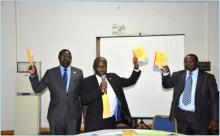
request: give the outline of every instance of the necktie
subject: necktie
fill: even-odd
[[[192,85],[192,72],[190,72],[189,75],[186,80],[185,84],[185,88],[184,89],[182,101],[184,105],[188,105],[191,101],[191,97]]]
[[[116,121],[119,121],[121,117],[121,104],[118,98],[117,99],[117,104],[114,114]]]
[[[65,90],[67,90],[67,78],[68,80],[67,73],[67,69],[65,68],[64,70],[63,79]]]
[[[110,116],[110,105],[109,98],[107,93],[105,93],[102,95],[103,107],[103,118],[109,118]]]

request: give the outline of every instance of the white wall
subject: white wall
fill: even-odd
[[[2,46],[0,46],[0,66],[3,66],[2,65],[1,61],[2,59]],[[2,82],[0,82],[0,96],[2,96]],[[0,81],[2,81],[2,68],[0,67]],[[0,20],[0,30],[2,27],[2,23]],[[2,36],[0,36],[0,37],[0,41],[2,41]],[[0,104],[2,105],[2,100],[1,98]],[[0,11],[2,11],[2,7],[0,7]],[[0,19],[2,17],[1,13],[0,15]],[[0,113],[1,118],[2,117],[2,113]],[[0,128],[2,128],[1,125],[0,123]],[[0,34],[1,35],[3,33]]]
[[[15,3],[13,2],[3,2],[1,3],[2,9],[2,25],[1,29],[2,33],[2,43],[1,49],[2,47],[1,56],[1,86],[1,126],[1,130],[10,130],[14,128],[14,112],[15,92],[15,83],[16,63],[16,39],[15,18]]]
[[[211,2],[207,4],[208,18],[207,16],[208,20],[207,22],[208,28],[207,26],[208,32],[207,34],[208,38],[208,56],[208,60],[211,61],[211,69],[212,73],[216,75],[216,79],[218,82],[218,84],[220,80],[218,74],[219,76],[219,21],[219,6],[217,2]],[[215,13],[217,14],[214,14]]]
[[[212,72],[218,79],[219,63],[216,59],[218,55],[218,3],[196,2],[170,2],[166,3],[152,2],[144,2],[134,3],[128,2],[124,3],[106,2],[41,2],[18,2],[15,9],[15,2],[2,2],[2,38],[3,42],[2,53],[2,78],[2,103],[2,130],[14,129],[13,118],[14,108],[15,85],[14,81],[16,69],[16,61],[26,60],[26,48],[32,48],[35,59],[42,61],[42,74],[47,69],[58,65],[57,55],[60,49],[67,48],[71,50],[73,58],[72,64],[83,69],[85,77],[93,73],[92,64],[96,54],[96,36],[110,36],[112,33],[112,24],[121,24],[126,26],[125,35],[137,35],[138,33],[147,34],[168,34],[185,33],[185,54],[190,53],[196,53],[201,61],[212,60]],[[41,98],[46,106],[49,100],[48,93]],[[42,123],[42,127],[47,126],[45,118]],[[44,116],[47,116],[44,110]]]

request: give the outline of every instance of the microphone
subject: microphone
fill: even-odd
[[[106,75],[102,75],[102,77],[101,75],[102,81],[106,81]],[[107,89],[102,90],[105,92],[103,93],[107,93]]]

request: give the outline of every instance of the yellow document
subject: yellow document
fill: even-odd
[[[138,134],[133,130],[123,130],[123,136],[136,136]]]
[[[168,57],[166,52],[158,52],[158,50],[155,54],[155,56],[154,65],[162,67],[160,66],[164,66],[167,65],[167,61]]]
[[[110,104],[108,94],[107,93],[102,95],[103,107],[103,118],[109,118],[110,116]]]
[[[136,48],[134,49],[133,50],[133,56],[137,58],[140,66],[144,66],[143,65],[147,64],[148,61],[147,54],[144,48]]]
[[[27,49],[28,60],[31,66],[33,65],[33,58],[32,51],[29,49]]]

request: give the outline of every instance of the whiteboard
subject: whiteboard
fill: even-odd
[[[97,37],[97,55],[104,56],[107,60],[108,64],[107,68],[108,72],[113,72],[117,74],[122,77],[129,77],[133,69],[132,57],[133,59],[132,49],[141,47],[145,49],[148,57],[148,64],[140,67],[141,73],[140,77],[135,85],[124,89],[125,94],[126,98],[132,117],[152,117],[158,114],[169,115],[171,104],[172,99],[173,89],[164,89],[162,86],[161,74],[160,71],[156,71],[153,64],[156,51],[166,51],[168,55],[168,64],[172,73],[172,71],[182,70],[184,67],[183,63],[184,53],[184,34],[178,34],[176,35],[161,35],[141,36],[131,37],[133,36],[107,37]]]

